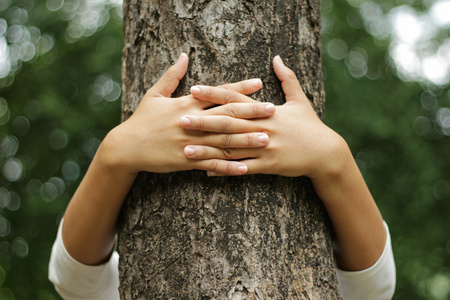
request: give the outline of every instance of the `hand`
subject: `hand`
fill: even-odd
[[[99,149],[107,164],[120,168],[123,172],[136,173],[140,171],[157,172],[170,172],[194,169],[198,169],[231,175],[238,175],[246,173],[247,169],[246,165],[240,162],[223,160],[213,157],[201,160],[189,160],[183,154],[183,150],[187,144],[205,145],[212,149],[220,148],[263,147],[268,143],[268,136],[264,133],[258,133],[255,126],[242,127],[238,130],[229,130],[239,125],[240,119],[263,118],[271,116],[275,110],[275,105],[260,103],[250,98],[229,99],[217,98],[213,96],[207,101],[198,101],[191,95],[178,98],[170,98],[187,70],[188,60],[186,55],[182,54],[177,63],[170,68],[165,74],[145,95],[133,115],[126,121],[111,131]],[[235,91],[237,93],[250,94],[260,89],[262,85],[260,79],[255,79],[222,86],[221,88]],[[218,123],[227,125],[222,127],[218,126],[213,130],[202,131],[200,123],[196,131],[182,129],[181,125],[186,126],[191,123],[196,124],[196,116],[214,116],[204,125],[213,126]]]
[[[272,117],[254,120],[240,120],[234,124],[233,130],[239,131],[248,126],[252,126],[252,130],[267,133],[270,140],[267,146],[263,148],[232,148],[221,149],[193,144],[186,147],[191,151],[184,153],[192,160],[207,160],[213,158],[237,160],[247,165],[248,169],[247,174],[261,173],[266,174],[274,174],[286,176],[300,176],[305,175],[313,178],[328,175],[340,169],[341,155],[347,155],[347,147],[343,139],[320,120],[305,95],[293,71],[286,67],[278,55],[273,61],[275,72],[282,83],[282,87],[286,97],[286,103],[276,108],[276,112]],[[245,96],[230,90],[212,87],[201,87],[193,94],[198,100],[209,101],[213,99],[237,99],[244,101]],[[196,121],[189,127],[185,127],[193,130],[214,131],[220,124],[206,128],[205,124],[209,123],[210,116],[197,117]],[[210,171],[210,175],[216,175]]]

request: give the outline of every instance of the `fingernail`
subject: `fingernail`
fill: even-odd
[[[177,64],[182,61],[185,53],[182,52],[178,58],[176,64]]]
[[[191,126],[192,121],[191,120],[188,116],[183,116],[180,121],[180,122],[182,126],[183,127],[187,127]]]
[[[262,81],[259,79],[252,79],[251,78],[250,83],[254,88],[258,88],[262,85]]]
[[[195,152],[196,154],[195,148],[188,146],[186,146],[184,150],[185,155],[187,156],[191,156],[195,155]]]
[[[241,165],[237,167],[238,172],[241,174],[245,174],[247,171],[247,166],[245,165]]]
[[[283,61],[279,55],[278,55],[274,57],[276,58],[275,59],[284,66],[284,65]]]
[[[265,105],[265,108],[266,112],[271,113],[275,112],[275,108],[276,109],[274,104],[270,103],[269,103]]]
[[[192,86],[190,90],[191,92],[194,96],[200,94],[201,90],[198,86]]]
[[[269,141],[269,138],[267,134],[263,133],[264,134],[259,134],[257,138],[257,139],[260,143],[265,144]]]
[[[207,176],[213,177],[211,176],[217,176],[217,173],[209,171],[207,172]]]

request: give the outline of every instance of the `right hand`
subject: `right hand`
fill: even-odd
[[[315,112],[310,102],[304,93],[300,84],[294,72],[284,65],[281,59],[278,55],[273,62],[274,70],[282,85],[286,100],[284,104],[276,107],[276,112],[269,118],[262,118],[254,120],[236,120],[235,128],[239,129],[253,126],[257,132],[265,132],[270,138],[270,142],[264,148],[219,149],[202,145],[191,144],[187,147],[192,149],[194,154],[184,153],[192,160],[208,159],[212,157],[233,160],[238,160],[248,166],[248,174],[271,174],[294,177],[301,176],[309,176],[314,181],[328,179],[344,171],[345,162],[352,161],[353,159],[346,143],[340,136],[321,121]],[[201,87],[201,91],[193,94],[197,100],[209,101],[213,99],[251,99],[243,95],[230,90],[214,87]],[[215,130],[220,127],[200,125],[207,124],[211,116],[196,117],[196,122],[189,126],[189,130]],[[218,175],[210,172],[209,175]]]
[[[179,98],[169,98],[185,74],[188,64],[187,54],[181,54],[179,59],[145,95],[134,113],[129,119],[112,130],[107,136],[99,149],[99,157],[109,166],[126,173],[133,174],[142,171],[161,173],[197,169],[228,175],[241,175],[247,173],[247,166],[240,162],[214,158],[202,160],[190,160],[183,153],[183,149],[188,145],[203,145],[216,148],[251,148],[264,147],[268,142],[268,135],[258,131],[258,127],[250,125],[233,130],[241,119],[266,118],[271,116],[276,108],[270,103],[260,103],[248,97],[232,99],[211,99],[206,102],[197,100],[191,95],[184,96]],[[262,84],[259,78],[221,86],[245,95],[252,93],[260,89]],[[187,123],[197,121],[196,116],[215,116],[208,119],[207,127],[216,126],[214,131],[188,130],[182,128]]]

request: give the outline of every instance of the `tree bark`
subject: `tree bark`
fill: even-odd
[[[128,197],[121,216],[119,238],[121,299],[340,299],[334,267],[329,224],[323,207],[313,190],[309,179],[260,175],[237,177],[208,178],[204,172],[192,171],[167,174],[140,173]],[[123,120],[131,115],[148,88],[154,84],[183,51],[191,57],[188,72],[176,92],[175,96],[189,93],[190,86],[197,84],[216,85],[255,77],[263,79],[264,89],[254,95],[258,100],[282,104],[284,100],[280,84],[273,71],[272,60],[277,53],[296,72],[305,92],[314,105],[319,115],[323,114],[324,95],[322,82],[320,44],[320,8],[317,0],[254,1],[250,0],[221,1],[217,0],[125,0],[124,6],[125,48],[123,62]]]

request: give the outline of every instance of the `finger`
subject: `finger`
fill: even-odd
[[[198,100],[200,100],[215,104],[222,105],[230,103],[253,103],[257,102],[257,101],[233,90],[224,88],[199,85],[191,87],[191,94]]]
[[[258,78],[254,78],[256,79],[251,79],[238,82],[229,84],[220,85],[217,87],[232,90],[241,94],[248,95],[253,93],[261,89],[262,85],[262,81]]]
[[[290,69],[285,66],[280,56],[276,56],[273,61],[274,70],[278,78],[282,84],[282,88],[285,94],[285,97],[287,102],[291,101],[300,100],[304,97],[306,98],[301,87],[299,82],[294,72]]]
[[[246,159],[239,161],[242,163],[246,165],[247,167],[247,172],[244,174],[270,174],[270,172],[269,171],[268,173],[264,167],[264,160],[256,158],[248,158],[250,159]]]
[[[195,160],[216,159],[235,160],[247,158],[253,158],[258,156],[258,152],[257,149],[241,148],[220,148],[207,146],[197,145],[189,145],[184,148],[184,153],[187,158]]]
[[[276,109],[275,105],[271,103],[234,103],[215,107],[204,112],[209,115],[223,115],[241,119],[248,119],[268,117],[272,115]]]
[[[192,142],[193,144],[224,148],[255,148],[262,147],[267,145],[269,141],[269,136],[265,133],[243,133],[239,134],[213,134],[205,136],[199,137],[193,137]]]
[[[241,162],[231,161],[216,159],[212,159],[208,160],[201,160],[195,161],[194,165],[196,169],[203,170],[209,172],[226,175],[244,175],[247,171],[247,166]]]
[[[227,116],[183,116],[180,120],[180,126],[185,129],[195,130],[207,132],[222,133],[240,133],[259,132],[263,131],[261,127],[254,121],[250,121],[243,119],[237,119]]]
[[[170,97],[173,92],[175,91],[179,84],[179,82],[184,76],[186,72],[188,65],[188,61],[189,61],[188,57],[185,53],[181,53],[176,63],[169,68],[165,73],[158,81],[148,92],[153,96],[157,96]]]

